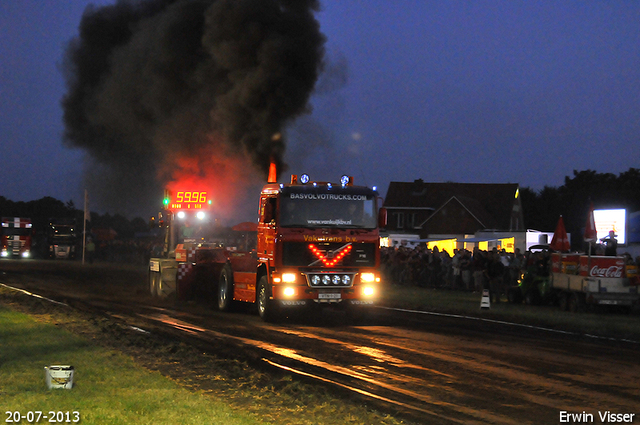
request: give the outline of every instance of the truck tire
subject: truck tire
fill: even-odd
[[[523,300],[522,293],[520,287],[509,287],[507,291],[507,297],[509,302],[512,303],[517,304],[521,304]]]
[[[558,296],[558,301],[559,309],[562,311],[567,311],[569,307],[569,302],[570,294],[569,294],[565,292],[561,292]]]
[[[257,299],[257,303],[258,313],[261,319],[266,322],[272,322],[276,321],[278,315],[277,314],[276,307],[274,301],[270,299],[271,295],[271,290],[269,286],[267,276],[262,276],[259,281],[258,288]]]
[[[541,298],[539,292],[535,289],[529,289],[531,290],[527,291],[524,297],[525,304],[530,305],[539,305],[541,300]]]
[[[581,293],[574,292],[574,293],[570,295],[568,306],[569,311],[573,313],[585,312],[585,301]]]
[[[156,297],[158,296],[158,283],[159,273],[150,271],[149,274],[149,288],[151,296],[155,298]]]
[[[220,276],[218,283],[217,292],[217,303],[219,311],[231,311],[233,304],[233,273],[230,266],[227,263],[222,270]]]

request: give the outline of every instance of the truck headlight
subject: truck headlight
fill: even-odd
[[[292,273],[283,273],[282,276],[282,282],[287,283],[294,283],[296,280],[296,274]]]
[[[361,281],[362,282],[367,283],[371,283],[375,282],[375,274],[373,273],[368,272],[366,273],[362,273],[360,277]]]
[[[362,288],[363,296],[370,297],[374,295],[375,295],[375,288],[372,286],[366,286]]]
[[[295,288],[291,287],[285,287],[283,291],[283,295],[287,297],[291,297],[295,295]]]

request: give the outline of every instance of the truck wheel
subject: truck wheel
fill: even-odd
[[[156,297],[158,296],[158,284],[157,279],[158,281],[159,274],[155,272],[149,272],[149,288],[151,296],[155,298]]]
[[[221,311],[230,311],[232,307],[233,301],[233,273],[231,269],[228,265],[225,265],[221,273],[218,283],[217,297],[218,309]]]
[[[583,312],[585,309],[585,302],[581,294],[577,293],[573,293],[570,297],[569,299],[568,308],[570,312],[574,313]]]
[[[523,299],[522,294],[520,287],[509,287],[507,291],[507,297],[509,302],[511,303],[518,304],[522,303]]]
[[[258,313],[262,320],[266,322],[273,322],[277,319],[277,315],[276,308],[274,301],[270,299],[271,292],[269,286],[267,276],[261,276],[258,286],[257,303],[258,301]]]
[[[536,305],[540,304],[540,296],[537,290],[533,289],[528,291],[527,291],[524,297],[525,304],[530,305]]]
[[[559,309],[562,311],[567,311],[569,306],[569,294],[563,292],[558,295],[558,301]]]

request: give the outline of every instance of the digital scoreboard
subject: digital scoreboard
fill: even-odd
[[[164,203],[167,209],[172,210],[195,210],[206,209],[211,205],[211,201],[208,197],[208,192],[204,191],[177,191],[173,192],[165,191]]]

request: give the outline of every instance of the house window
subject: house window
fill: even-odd
[[[408,228],[413,229],[415,229],[417,226],[417,213],[410,213],[408,219]]]
[[[396,229],[400,229],[404,228],[404,213],[395,213],[396,219]]]

